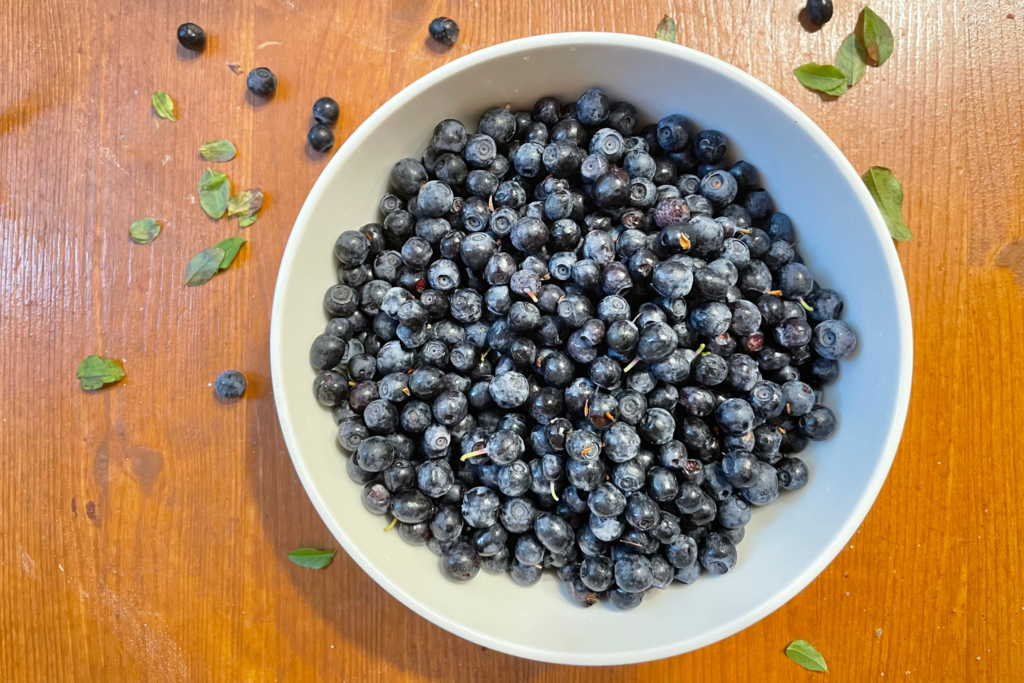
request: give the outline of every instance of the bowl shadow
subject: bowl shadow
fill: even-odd
[[[341,548],[316,512],[295,472],[279,426],[269,376],[252,376],[247,397],[249,439],[263,445],[257,449],[247,449],[246,468],[249,489],[260,511],[261,529],[272,546],[278,570],[288,575],[293,588],[339,639],[360,650],[375,663],[400,669],[412,678],[441,682],[477,680],[490,681],[511,675],[510,680],[532,681],[554,665],[527,660],[488,649],[454,635],[419,616],[377,585]],[[307,545],[341,550],[325,572],[312,572],[292,564],[287,558],[288,551]],[[437,571],[435,557],[423,547],[424,571]],[[312,652],[301,653],[311,661],[334,663]],[[338,485],[351,486],[353,495],[359,494],[354,484],[346,477]],[[344,655],[346,649],[337,645],[338,655]],[[269,348],[263,348],[264,357],[269,357]],[[387,542],[402,542],[396,536]],[[322,647],[329,647],[327,638]]]

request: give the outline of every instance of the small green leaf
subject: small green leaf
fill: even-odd
[[[258,188],[246,190],[231,197],[228,202],[227,209],[228,216],[251,216],[256,214],[261,209],[264,196],[262,190]]]
[[[152,105],[157,114],[162,118],[173,122],[177,120],[174,113],[174,103],[168,94],[163,91],[155,91],[152,96]]]
[[[218,139],[206,143],[201,146],[199,151],[202,157],[208,161],[215,162],[225,162],[229,161],[235,157],[237,153],[237,149],[230,141],[223,139]]]
[[[665,15],[656,27],[655,36],[658,39],[673,43],[677,43],[677,24],[676,20],[668,15]]]
[[[820,672],[828,672],[826,663],[821,654],[809,643],[803,640],[795,640],[786,649],[785,654],[790,660],[811,671]]]
[[[118,382],[125,377],[125,372],[119,363],[111,359],[95,355],[90,355],[81,362],[77,369],[76,376],[83,390],[96,390],[107,384]]]
[[[255,223],[258,217],[257,215],[240,216],[238,222],[239,228],[246,228],[250,226]]]
[[[217,219],[221,218],[226,211],[230,194],[230,183],[224,173],[207,169],[203,174],[199,182],[199,194],[200,204],[204,211],[211,217]]]
[[[912,233],[902,220],[903,187],[888,168],[874,166],[870,168],[863,176],[863,180],[882,214],[893,240],[908,241],[912,238]]]
[[[848,86],[854,86],[865,76],[867,65],[867,56],[862,45],[856,35],[852,33],[843,42],[836,56],[835,65],[846,77]]]
[[[892,55],[894,48],[894,38],[888,25],[869,7],[865,7],[862,11],[858,23],[858,35],[866,53],[874,66],[881,66]]]
[[[844,73],[834,66],[817,64],[812,62],[801,66],[795,69],[794,73],[801,84],[810,89],[836,96],[842,95],[847,90],[847,78]]]
[[[294,563],[302,567],[310,569],[321,569],[329,565],[335,557],[337,551],[331,550],[323,550],[312,548],[299,548],[288,553],[288,558]]]
[[[133,241],[140,244],[149,244],[160,234],[161,228],[160,222],[156,219],[151,217],[141,219],[133,223],[130,228],[130,236]]]
[[[223,270],[229,267],[243,244],[247,241],[243,238],[237,237],[224,238],[216,247],[224,252],[224,256],[219,266],[219,270]]]
[[[201,251],[190,259],[187,265],[185,283],[185,287],[198,286],[206,283],[218,272],[225,256],[225,252],[221,248],[215,247]]]

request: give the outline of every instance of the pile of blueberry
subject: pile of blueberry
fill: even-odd
[[[401,159],[391,170],[392,191],[379,202],[384,221],[342,233],[335,244],[339,281],[323,298],[330,321],[310,349],[316,399],[333,410],[350,477],[361,485],[366,509],[395,518],[401,538],[439,554],[444,575],[464,582],[484,568],[530,586],[554,566],[574,602],[587,607],[603,596],[619,608],[636,607],[648,588],[695,581],[702,571],[720,574],[733,568],[752,510],[808,483],[808,467],[796,454],[836,431],[836,416],[822,404],[821,388],[837,379],[838,360],[853,352],[857,337],[839,318],[844,302],[835,291],[818,286],[796,250],[791,219],[776,211],[750,162],[726,163],[727,138],[674,113],[641,129],[636,108],[592,88],[573,104],[545,96],[528,112],[498,106],[483,113],[475,134],[455,119],[439,122],[421,159]]]

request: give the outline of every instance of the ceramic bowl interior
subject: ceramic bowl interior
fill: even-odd
[[[271,334],[273,387],[282,429],[297,471],[314,505],[346,551],[386,590],[424,617],[454,633],[488,647],[527,658],[566,664],[604,665],[648,661],[689,651],[734,634],[782,605],[821,572],[854,533],[881,488],[897,448],[908,404],[912,363],[911,321],[905,284],[894,247],[877,210],[857,174],[833,143],[799,110],[768,87],[739,70],[704,54],[652,39],[610,34],[559,34],[520,40],[486,49],[450,63],[409,86],[369,118],[336,153],[307,198],[287,244],[275,292]],[[388,187],[389,167],[401,157],[420,157],[436,122],[449,117],[463,120],[472,130],[484,109],[507,103],[528,110],[540,96],[553,95],[570,102],[590,87],[602,87],[612,99],[634,102],[646,124],[670,113],[683,113],[702,128],[715,128],[728,135],[730,160],[746,159],[757,167],[778,208],[794,218],[800,250],[819,283],[844,293],[846,319],[857,331],[861,342],[855,356],[843,363],[839,380],[825,390],[826,402],[839,414],[839,429],[832,441],[812,444],[803,454],[811,469],[809,486],[755,511],[733,572],[649,593],[640,607],[625,613],[603,604],[585,610],[570,603],[553,572],[532,588],[520,588],[507,577],[482,574],[468,584],[449,583],[437,568],[438,559],[426,548],[407,545],[395,534],[382,534],[384,523],[361,506],[358,486],[347,477],[331,414],[317,404],[310,389],[315,373],[308,361],[309,344],[327,323],[321,296],[336,280],[333,245],[338,233],[381,219],[376,204]]]

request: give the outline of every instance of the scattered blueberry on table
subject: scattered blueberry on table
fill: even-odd
[[[247,382],[244,376],[239,371],[229,370],[221,373],[215,380],[214,387],[216,394],[222,398],[227,399],[237,399],[243,396],[247,387]]]
[[[815,26],[821,26],[831,20],[833,13],[833,4],[832,0],[808,0],[805,9],[808,18]]]
[[[327,126],[332,126],[336,124],[340,116],[340,106],[335,100],[329,97],[320,97],[314,104],[312,108],[312,114],[315,120],[320,124]]]
[[[530,587],[553,567],[572,601],[583,608],[604,600],[620,610],[637,607],[647,591],[730,571],[740,560],[736,549],[755,510],[809,484],[810,468],[798,453],[835,433],[839,423],[821,391],[838,377],[838,362],[855,352],[856,332],[841,319],[842,295],[820,285],[798,251],[793,222],[776,208],[753,163],[729,158],[728,138],[720,130],[699,130],[681,113],[642,127],[636,108],[593,88],[571,104],[546,96],[528,110],[499,105],[482,113],[475,130],[452,118],[438,123],[421,158],[396,161],[378,222],[342,232],[334,246],[339,281],[323,297],[329,321],[310,349],[316,401],[333,411],[347,465],[369,513],[393,516],[401,538],[436,553],[445,577],[466,582],[483,569]]]
[[[270,69],[264,67],[260,67],[250,71],[247,77],[246,82],[248,90],[254,95],[265,98],[273,95],[277,87],[277,79]]]
[[[207,42],[207,38],[203,29],[194,23],[189,22],[179,26],[177,30],[177,39],[180,45],[186,49],[193,51],[202,51],[205,47]]]
[[[335,138],[333,132],[325,125],[319,123],[311,127],[307,137],[307,141],[314,150],[318,152],[325,152],[333,146]]]
[[[436,41],[444,45],[451,46],[455,44],[459,36],[460,29],[457,23],[453,20],[446,17],[438,17],[431,21],[428,28],[429,35]]]

